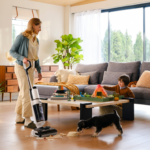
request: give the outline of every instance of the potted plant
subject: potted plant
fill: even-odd
[[[62,35],[61,38],[63,40],[59,41],[61,40],[56,40],[53,42],[57,43],[57,48],[55,49],[57,52],[57,53],[52,55],[53,59],[55,64],[59,62],[60,61],[62,61],[64,68],[65,69],[72,69],[73,65],[79,63],[80,63],[81,60],[83,60],[83,55],[79,53],[82,51],[82,47],[78,44],[84,41],[79,38],[73,38],[72,34],[68,34],[70,35]]]

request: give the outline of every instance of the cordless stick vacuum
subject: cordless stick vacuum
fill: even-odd
[[[48,137],[48,136],[57,134],[57,130],[53,128],[52,128],[49,126],[43,127],[43,126],[45,123],[45,118],[42,105],[41,100],[39,96],[38,90],[35,86],[33,87],[32,88],[31,83],[28,73],[28,71],[31,67],[31,63],[28,59],[29,65],[27,68],[26,66],[23,62],[23,66],[26,73],[29,85],[29,89],[31,104],[32,110],[34,121],[36,125],[37,128],[33,130],[32,129],[31,135],[37,137]]]

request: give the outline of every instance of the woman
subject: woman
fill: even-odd
[[[36,126],[33,121],[32,122],[30,118],[32,115],[32,111],[31,107],[29,91],[29,87],[27,77],[25,71],[23,67],[23,63],[27,66],[29,65],[28,60],[30,60],[32,65],[32,66],[28,71],[32,86],[33,86],[34,82],[34,75],[35,67],[38,73],[38,80],[42,80],[41,69],[38,56],[39,46],[39,42],[36,36],[38,35],[38,34],[41,30],[41,23],[40,19],[36,18],[31,18],[33,19],[29,20],[27,28],[25,31],[18,35],[15,41],[10,50],[10,55],[15,58],[16,58],[15,69],[15,74],[16,74],[20,90],[15,110],[16,114],[16,123],[19,124],[24,124],[25,127],[34,129]]]

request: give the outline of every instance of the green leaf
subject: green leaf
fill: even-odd
[[[57,54],[54,54],[50,57],[53,57]]]
[[[58,59],[58,56],[54,56],[56,57],[53,57],[53,59]]]
[[[71,52],[71,56],[75,56],[76,54],[73,52]]]
[[[68,45],[71,45],[75,43],[77,41],[74,39],[68,43],[70,44]]]
[[[76,52],[77,50],[76,46],[75,48],[74,46],[72,49],[71,47],[71,52]]]
[[[66,57],[62,59],[62,62],[64,62],[68,60],[68,58]]]
[[[68,36],[66,35],[62,35],[61,37],[63,42],[64,40],[67,41],[68,41]]]
[[[0,87],[4,82],[4,81],[0,83]]]
[[[80,58],[83,59],[84,55],[83,57],[83,54],[80,54]]]
[[[55,60],[54,61],[55,64],[59,62],[59,59],[57,59]]]
[[[80,43],[84,41],[80,39],[82,38],[77,38],[77,42]]]
[[[69,34],[68,36],[68,40],[71,40],[69,41],[73,40],[73,38],[72,34]]]
[[[63,48],[59,47],[54,50],[57,50],[58,52],[62,50],[62,49]]]
[[[66,46],[68,45],[68,42],[67,41],[63,41],[62,44]]]
[[[57,49],[58,47],[62,48],[62,43],[61,42],[57,44]]]
[[[80,55],[75,55],[76,60],[77,59],[80,58]]]
[[[78,43],[76,46],[77,49],[81,49],[82,48]]]
[[[71,56],[70,53],[67,53],[67,57],[70,57]]]
[[[67,63],[65,63],[64,66],[71,66]]]
[[[60,40],[56,40],[53,42],[57,43],[60,43]]]

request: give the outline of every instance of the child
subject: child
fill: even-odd
[[[123,75],[119,77],[118,80],[118,85],[110,87],[106,86],[103,86],[104,89],[109,91],[113,91],[117,93],[119,93],[119,95],[124,95],[124,97],[128,97],[135,98],[134,94],[133,93],[128,86],[128,85],[130,81],[130,79],[128,75]],[[121,118],[122,116],[122,107],[119,105],[114,105],[110,106],[106,106],[100,107],[100,113],[101,115],[113,112],[114,108],[118,113]]]

